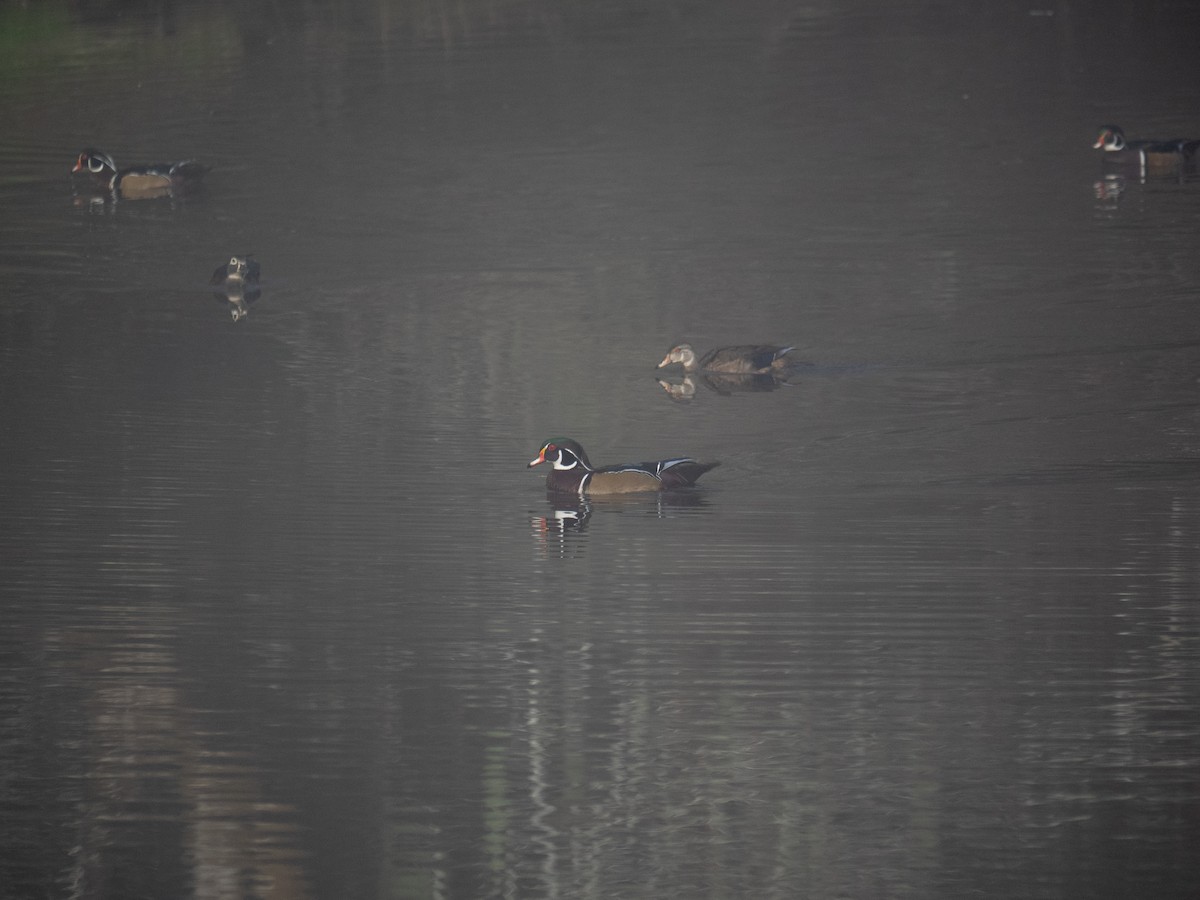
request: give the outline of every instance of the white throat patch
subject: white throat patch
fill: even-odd
[[[570,470],[578,466],[579,460],[575,458],[569,465],[564,463],[563,460],[564,455],[561,450],[560,450],[553,463],[553,468],[556,470]]]

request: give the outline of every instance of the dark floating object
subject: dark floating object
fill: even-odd
[[[1103,150],[1103,162],[1117,165],[1138,167],[1142,172],[1173,172],[1193,164],[1200,146],[1200,140],[1188,139],[1148,140],[1127,140],[1122,129],[1114,124],[1101,127],[1099,135],[1093,145],[1093,149]]]
[[[528,469],[549,461],[553,467],[545,481],[549,491],[586,495],[603,495],[670,490],[692,486],[704,473],[717,466],[720,462],[702,463],[690,458],[675,458],[658,461],[600,467],[593,467],[581,445],[573,439],[555,438],[545,443],[540,449],[537,457],[528,463]]]
[[[740,375],[779,373],[801,364],[788,359],[787,354],[795,348],[770,345],[741,345],[718,348],[699,358],[691,344],[681,343],[671,348],[656,368],[662,368],[675,363],[682,364],[685,372],[692,373],[701,371]]]
[[[260,265],[251,255],[244,256],[232,256],[227,264],[220,265],[214,271],[209,284],[229,286],[233,285],[258,284],[260,277]]]
[[[71,173],[77,184],[87,185],[94,191],[106,191],[127,199],[146,199],[168,196],[176,192],[186,192],[197,187],[209,169],[192,159],[173,163],[155,163],[118,169],[112,157],[94,148],[85,148],[79,155]]]

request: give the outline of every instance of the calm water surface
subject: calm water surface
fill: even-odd
[[[1148,136],[1200,135],[1194,77],[1196,10],[1187,4],[1001,3],[976,11],[922,3],[410,4],[363,1],[296,5],[41,4],[0,10],[5,134],[0,140],[0,498],[0,896],[7,898],[562,898],[1195,897],[1200,879],[1200,254],[1200,181],[1104,172],[1089,147],[1102,121]],[[554,434],[578,438],[602,464],[687,453],[724,462],[692,493],[588,503],[550,499],[527,461]],[[772,391],[744,391],[652,368],[677,341],[793,343],[812,369]],[[74,197],[66,171],[87,144],[126,164],[194,156],[214,167],[201,194],[142,201]],[[206,277],[233,252],[262,260],[261,296],[249,304],[214,296]]]

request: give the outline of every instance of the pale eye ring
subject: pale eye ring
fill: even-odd
[[[104,168],[104,162],[95,156],[89,156],[87,160],[87,165],[90,172],[101,172]]]

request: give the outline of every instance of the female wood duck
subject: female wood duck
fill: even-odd
[[[1093,149],[1104,150],[1104,162],[1122,165],[1137,165],[1144,171],[1148,169],[1173,169],[1188,163],[1195,157],[1200,146],[1200,140],[1175,139],[1165,140],[1127,140],[1120,126],[1109,125],[1102,127]]]
[[[691,373],[703,371],[745,375],[781,372],[796,364],[785,357],[794,347],[781,347],[769,345],[741,345],[718,348],[699,358],[690,344],[682,343],[670,349],[656,368],[662,368],[674,363],[682,364],[685,372]]]
[[[211,285],[223,285],[227,287],[237,287],[248,284],[257,284],[260,279],[260,265],[252,256],[231,256],[229,263],[218,266],[215,270],[210,280]]]
[[[191,159],[173,163],[158,163],[118,169],[112,157],[94,148],[86,148],[80,153],[71,173],[85,178],[93,188],[109,191],[131,198],[164,196],[173,190],[184,190],[198,186],[208,168]]]
[[[692,486],[701,475],[717,466],[720,462],[702,463],[690,458],[676,458],[652,462],[608,466],[597,468],[592,466],[579,442],[563,438],[555,438],[545,443],[540,449],[537,457],[528,463],[528,469],[549,461],[553,466],[546,479],[547,490],[582,495],[603,495],[670,490]]]

